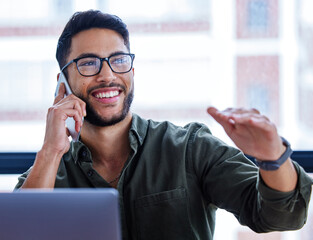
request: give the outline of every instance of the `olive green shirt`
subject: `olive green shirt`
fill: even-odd
[[[238,150],[225,144],[213,136],[205,125],[197,123],[192,123],[184,127],[176,126],[169,122],[158,122],[143,119],[133,113],[132,125],[129,134],[129,138],[132,151],[124,167],[117,186],[120,196],[120,209],[123,239],[141,239],[145,240],[176,239],[213,239],[215,223],[215,213],[218,207],[233,213],[241,224],[249,226],[253,231],[260,232],[291,230],[301,228],[306,220],[311,190],[312,180],[297,163],[294,163],[299,176],[298,184],[296,190],[286,193],[275,191],[267,187],[261,179],[257,167]],[[55,182],[55,188],[107,188],[111,186],[92,168],[92,154],[82,142],[72,143],[70,150],[62,157]],[[31,169],[20,177],[16,188],[20,188]]]

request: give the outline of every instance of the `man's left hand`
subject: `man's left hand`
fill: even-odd
[[[253,109],[233,108],[229,108],[223,111],[220,111],[213,107],[208,107],[207,112],[220,124],[221,124],[227,134],[240,150],[241,149],[245,154],[255,157],[259,160],[277,160],[282,155],[286,148],[283,144],[281,139],[277,131],[275,124],[269,120],[266,116],[260,114],[259,110]]]

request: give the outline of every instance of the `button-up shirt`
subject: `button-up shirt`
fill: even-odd
[[[215,213],[218,207],[233,213],[240,223],[248,226],[256,232],[262,232],[288,230],[301,228],[306,220],[311,190],[312,180],[297,163],[294,163],[298,176],[298,184],[295,190],[290,192],[280,192],[267,187],[260,177],[258,168],[237,149],[227,145],[212,135],[207,126],[199,123],[191,123],[183,127],[177,126],[167,121],[159,122],[144,119],[133,113],[132,123],[129,133],[131,153],[122,171],[117,187],[119,194],[119,199],[123,239],[152,239],[213,239],[215,220]],[[81,142],[72,142],[69,151],[62,157],[55,181],[55,188],[110,188],[110,184],[102,178],[92,166],[92,152]],[[21,187],[30,170],[19,177],[19,181],[16,188]]]

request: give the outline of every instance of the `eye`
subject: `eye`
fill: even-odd
[[[129,62],[129,56],[127,55],[122,55],[120,56],[115,56],[115,57],[111,59],[110,63],[113,64],[118,64],[116,65],[125,64]]]
[[[96,66],[98,61],[96,58],[82,58],[84,59],[80,59],[77,63],[78,67],[85,67],[92,66]]]

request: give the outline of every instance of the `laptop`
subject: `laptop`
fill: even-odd
[[[65,189],[63,190],[22,190],[10,193],[0,193],[0,239],[11,240],[16,240],[20,239],[27,240],[66,240],[99,240],[121,240],[121,231],[118,202],[118,192],[114,189]]]

